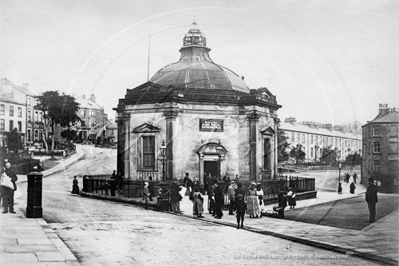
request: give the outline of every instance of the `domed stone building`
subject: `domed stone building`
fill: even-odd
[[[131,180],[146,180],[150,176],[155,180],[169,180],[173,178],[182,179],[188,172],[191,178],[196,177],[204,184],[204,176],[220,177],[228,173],[232,179],[237,175],[243,180],[262,180],[275,178],[277,174],[277,145],[276,112],[281,106],[277,104],[276,97],[266,88],[250,89],[236,73],[212,61],[209,55],[211,49],[206,46],[206,39],[194,23],[183,39],[183,46],[180,50],[181,56],[179,61],[162,68],[147,82],[133,89],[128,89],[124,98],[119,100],[118,107],[114,109],[118,114],[118,154],[117,171],[123,173],[125,177]]]

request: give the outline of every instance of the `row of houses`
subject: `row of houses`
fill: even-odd
[[[342,161],[346,159],[350,155],[362,153],[362,135],[354,131],[350,132],[345,131],[344,127],[334,126],[331,124],[322,124],[308,121],[306,122],[297,122],[296,118],[286,118],[284,122],[280,123],[280,127],[284,132],[288,142],[292,148],[300,144],[302,151],[305,151],[305,162],[319,162],[322,155],[322,150],[325,148],[329,148],[336,151],[337,156],[337,160]]]
[[[22,86],[16,85],[6,78],[0,79],[0,147],[8,147],[8,137],[11,131],[16,130],[21,137],[21,141],[25,146],[30,146],[36,143],[40,143],[44,141],[46,132],[42,111],[35,108],[36,102],[35,94],[30,91],[27,83]],[[76,124],[74,128],[78,133],[79,141],[90,141],[95,142],[99,137],[102,141],[105,139],[115,139],[117,128],[116,124],[109,120],[104,110],[96,101],[94,94],[89,98],[82,96],[75,99],[80,105],[79,116],[81,121]],[[61,128],[56,128],[54,133],[49,129],[48,131],[50,135],[53,135],[56,140],[60,139],[59,133],[61,132]]]

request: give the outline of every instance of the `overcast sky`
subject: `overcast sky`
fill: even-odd
[[[399,107],[398,26],[398,1],[368,0],[349,1],[311,0],[306,1],[226,0],[197,1],[171,0],[152,1],[148,0],[32,0],[28,1],[12,0],[0,0],[0,78],[6,78],[18,85],[28,82],[31,92],[38,93],[49,90],[58,90],[75,96],[96,94],[97,102],[104,107],[111,118],[115,116],[112,108],[116,107],[119,99],[125,96],[126,88],[133,88],[147,81],[148,46],[150,34],[150,78],[162,67],[179,60],[183,39],[194,18],[207,39],[207,46],[212,49],[210,55],[213,61],[232,70],[240,76],[244,76],[246,84],[251,88],[267,87],[277,98],[278,103],[283,106],[278,112],[280,119],[295,117],[300,121],[312,121],[337,124],[358,120],[363,124],[377,116],[379,103],[386,103],[391,107]]]

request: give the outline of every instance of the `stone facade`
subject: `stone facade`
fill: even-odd
[[[276,98],[267,88],[249,89],[241,78],[231,71],[212,62],[208,54],[210,49],[204,46],[205,37],[196,29],[191,29],[184,42],[180,61],[158,71],[150,81],[132,89],[128,89],[125,98],[120,100],[116,110],[118,114],[118,156],[117,171],[132,180],[148,179],[150,175],[154,180],[169,180],[173,178],[182,179],[187,172],[192,177],[197,177],[204,185],[204,176],[221,177],[228,173],[232,177],[239,175],[242,180],[262,180],[277,177],[277,159],[276,148],[277,140],[276,127],[277,111],[281,106],[277,104]],[[165,143],[166,150],[163,156],[161,150],[162,143]]]
[[[391,109],[385,104],[380,104],[379,113],[377,117],[363,126],[363,148],[362,171],[362,183],[367,184],[368,177],[373,177],[381,188],[380,191],[386,191],[388,192],[396,186],[399,180],[399,147],[398,131],[399,127],[399,114],[395,109]]]

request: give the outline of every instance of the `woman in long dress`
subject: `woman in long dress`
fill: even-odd
[[[266,212],[264,203],[263,198],[264,200],[264,193],[260,183],[258,183],[256,187],[256,192],[257,200],[260,212],[260,217],[262,217],[262,213],[264,213]]]
[[[199,188],[195,188],[194,190],[193,197],[193,211],[195,215],[199,218],[204,218],[202,215],[203,211],[204,213],[203,202],[203,196],[199,190],[200,190]]]
[[[251,218],[259,217],[260,212],[259,209],[258,197],[256,196],[256,192],[255,187],[256,189],[256,183],[252,182],[250,186],[249,187],[249,193],[247,199],[247,211]]]

